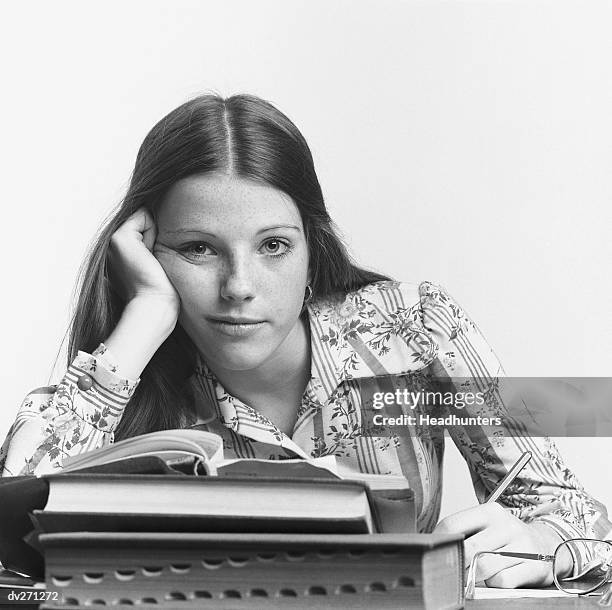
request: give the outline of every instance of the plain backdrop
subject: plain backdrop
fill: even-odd
[[[2,59],[1,136],[2,199],[1,252],[3,332],[0,432],[6,432],[26,391],[58,378],[65,366],[63,353],[54,374],[52,369],[68,323],[72,291],[78,267],[99,224],[122,198],[141,139],[160,117],[193,95],[212,90],[225,95],[249,91],[273,102],[294,120],[310,143],[327,203],[354,255],[361,263],[403,280],[430,280],[443,284],[472,315],[511,375],[609,376],[612,341],[610,266],[612,259],[612,117],[612,3],[592,0],[425,1],[401,0],[112,1],[86,2],[53,0],[3,4],[0,40]],[[558,439],[562,452],[590,492],[612,504],[612,442],[603,439]],[[443,514],[471,505],[474,501],[466,466],[452,446],[447,456]]]

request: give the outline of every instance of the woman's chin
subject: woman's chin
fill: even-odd
[[[270,356],[270,354],[259,349],[246,349],[244,346],[242,349],[223,351],[220,350],[209,356],[204,352],[204,359],[209,363],[214,363],[214,367],[219,367],[228,371],[246,371],[256,369],[266,362]]]

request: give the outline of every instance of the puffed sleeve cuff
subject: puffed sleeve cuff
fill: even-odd
[[[102,343],[92,354],[79,351],[77,356],[70,365],[56,392],[56,398],[60,403],[66,399],[66,406],[71,402],[71,410],[79,417],[97,429],[106,432],[113,432],[120,420],[126,405],[140,381],[121,377],[111,355]]]

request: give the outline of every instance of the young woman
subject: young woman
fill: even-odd
[[[416,436],[400,426],[382,436],[362,418],[375,393],[407,389],[414,374],[493,379],[502,372],[500,364],[466,313],[442,290],[430,283],[401,284],[355,266],[334,232],[306,141],[290,120],[269,103],[245,94],[224,99],[208,94],[192,100],[171,112],[150,131],[139,152],[129,190],[119,210],[98,237],[82,273],[78,304],[71,329],[68,371],[56,387],[38,389],[27,396],[0,454],[3,475],[34,474],[60,469],[64,459],[123,438],[156,430],[200,425],[223,436],[226,456],[277,458],[334,455],[359,471],[405,474],[416,495],[419,530],[464,532],[468,562],[477,550],[512,550],[550,554],[563,538],[604,535],[610,528],[603,509],[581,488],[548,439],[511,437],[491,440],[482,428],[451,427],[450,432],[469,465],[479,499],[483,501],[526,448],[535,457],[497,503],[481,505],[449,517],[436,526],[440,508],[443,431],[440,426]],[[550,584],[550,564],[484,556],[480,577],[494,587]]]

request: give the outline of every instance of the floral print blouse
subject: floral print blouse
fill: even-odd
[[[374,283],[338,299],[319,300],[308,305],[311,342],[311,373],[291,436],[285,434],[253,408],[227,393],[203,362],[199,362],[190,380],[198,403],[199,427],[223,436],[225,457],[289,458],[334,455],[348,467],[362,472],[404,475],[414,491],[419,531],[431,531],[437,523],[441,504],[444,427],[436,426],[417,434],[397,425],[382,434],[363,420],[375,392],[388,392],[409,387],[414,375],[433,371],[437,377],[456,378],[479,377],[494,381],[503,374],[501,365],[473,322],[453,299],[438,286],[425,281],[419,285],[387,281]],[[0,451],[0,469],[3,476],[47,473],[61,468],[64,458],[112,443],[114,432],[138,381],[123,378],[103,345],[91,354],[80,352],[58,385],[35,390],[26,397]],[[565,466],[552,441],[544,437],[488,436],[486,430],[477,426],[449,426],[448,431],[469,466],[477,497],[482,503],[524,451],[532,451],[533,458],[499,500],[522,520],[544,522],[563,538],[586,537],[605,538],[612,530],[604,508],[586,493],[572,472]],[[474,415],[474,407],[465,406],[465,415]],[[90,383],[82,383],[85,374]]]

